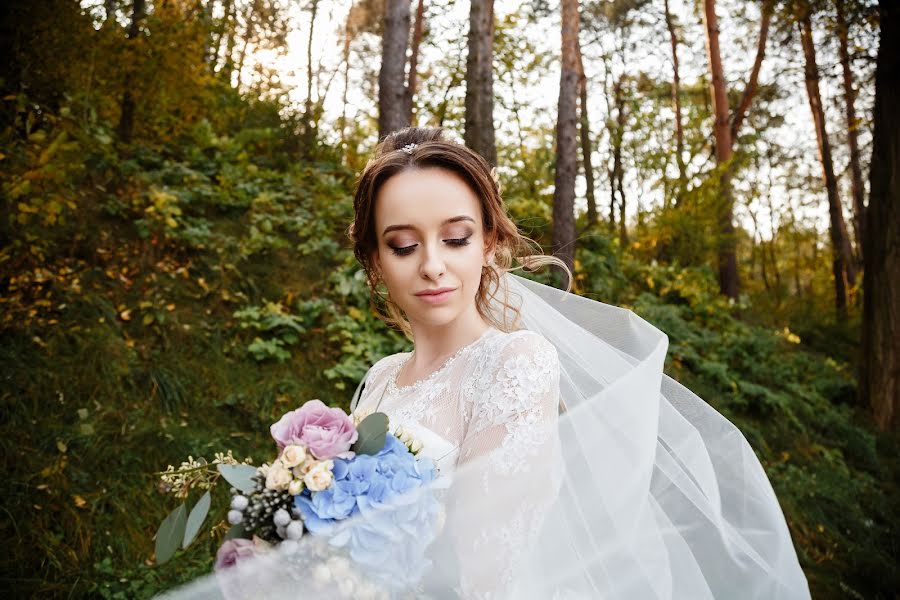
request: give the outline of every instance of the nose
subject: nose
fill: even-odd
[[[422,260],[420,267],[420,271],[423,277],[431,280],[436,281],[444,274],[446,268],[441,247],[437,242],[433,244],[424,244],[423,252],[420,253]]]

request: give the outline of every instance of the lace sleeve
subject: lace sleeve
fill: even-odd
[[[358,385],[354,393],[350,403],[350,412],[354,412],[359,408],[366,408],[370,409],[375,406],[369,406],[372,395],[372,390],[376,388],[380,389],[382,382],[381,377],[390,365],[390,361],[397,355],[390,355],[381,358],[371,366]]]
[[[541,335],[530,331],[513,333],[476,386],[471,418],[462,444],[457,472],[460,476],[454,486],[454,511],[459,519],[455,542],[459,561],[460,595],[466,598],[498,598],[507,596],[522,554],[536,538],[547,510],[558,494],[562,473],[558,434],[559,362],[555,347]]]

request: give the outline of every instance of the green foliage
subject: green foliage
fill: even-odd
[[[389,420],[387,414],[376,412],[367,416],[361,421],[357,427],[359,436],[357,440],[351,448],[356,454],[375,455],[382,450],[386,441],[386,435],[388,431]]]
[[[235,312],[233,316],[237,319],[240,329],[252,329],[269,335],[269,339],[264,340],[259,337],[254,337],[253,341],[248,347],[248,351],[259,361],[269,358],[275,358],[280,361],[288,360],[291,355],[285,348],[299,343],[306,331],[302,317],[286,313],[280,303],[269,302],[263,307],[252,306]]]
[[[185,505],[182,503],[164,519],[159,528],[156,535],[156,546],[155,551],[157,563],[162,564],[168,562],[178,548],[184,538],[186,526],[186,515],[187,513]]]

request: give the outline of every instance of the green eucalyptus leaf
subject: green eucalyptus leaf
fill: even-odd
[[[217,464],[218,470],[228,483],[243,493],[249,493],[255,490],[255,484],[251,478],[257,473],[257,468],[250,465],[237,465]]]
[[[386,439],[386,435],[388,431],[388,418],[386,414],[380,412],[376,412],[369,415],[362,420],[357,427],[358,434],[358,438],[351,448],[357,454],[375,455],[383,449]]]
[[[194,506],[187,519],[182,546],[182,548],[187,548],[194,539],[199,531],[209,511],[211,502],[211,495],[207,490]]]
[[[172,557],[182,541],[184,537],[186,522],[186,506],[182,503],[164,519],[159,528],[156,535],[155,550],[157,564],[162,565]]]

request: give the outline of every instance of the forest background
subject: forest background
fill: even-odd
[[[210,571],[225,514],[211,513],[212,531],[164,566],[155,565],[152,536],[173,504],[155,473],[184,459],[227,450],[259,462],[271,454],[268,426],[284,412],[313,397],[344,407],[368,367],[383,355],[410,349],[407,340],[375,319],[364,278],[349,246],[353,183],[379,138],[400,126],[440,126],[496,164],[507,208],[524,233],[573,267],[576,293],[631,309],[669,334],[666,370],[739,426],[764,465],[784,512],[814,598],[895,598],[898,577],[897,440],[900,162],[898,2],[863,0],[579,0],[509,2],[428,0],[45,0],[4,4],[0,26],[0,362],[0,446],[3,464],[2,583],[4,597],[144,598]],[[300,32],[306,59],[290,77],[275,65]],[[557,286],[556,272],[526,274]]]

